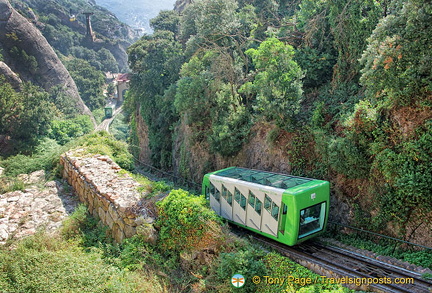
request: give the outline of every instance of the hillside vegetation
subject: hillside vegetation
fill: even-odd
[[[432,149],[431,72],[430,51],[432,5],[428,2],[413,0],[375,1],[371,0],[351,1],[272,0],[267,1],[201,0],[188,5],[181,15],[174,11],[163,11],[151,23],[155,33],[143,37],[129,48],[129,60],[133,75],[127,106],[134,132],[131,138],[132,149],[149,163],[199,183],[205,172],[232,165],[238,165],[326,179],[332,181],[333,199],[332,219],[431,245],[430,232],[432,207],[430,199]]]
[[[31,155],[45,139],[52,139],[62,145],[91,131],[93,119],[91,112],[102,108],[106,102],[104,91],[106,84],[105,72],[110,71],[128,70],[126,48],[133,40],[134,36],[131,29],[126,25],[121,23],[113,14],[102,8],[95,5],[94,1],[44,1],[34,0],[26,1],[16,0],[8,1],[4,0],[2,13],[11,12],[11,17],[2,16],[0,39],[0,113],[0,156],[5,157],[19,153]],[[91,19],[95,40],[90,43],[86,38],[86,28],[84,12],[95,12]]]

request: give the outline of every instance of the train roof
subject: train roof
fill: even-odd
[[[287,189],[292,188],[305,183],[315,180],[313,179],[301,177],[282,174],[264,171],[250,169],[238,167],[232,167],[213,173],[213,174],[218,176],[236,179],[248,182],[255,183],[267,186],[270,186],[281,189]]]

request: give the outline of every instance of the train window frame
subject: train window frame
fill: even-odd
[[[213,190],[213,197],[214,197],[216,201],[220,202],[220,192],[216,186],[214,186],[211,182],[211,187]]]
[[[265,195],[264,203],[264,207],[270,214],[271,210],[272,202],[273,202],[271,198],[266,194]]]
[[[262,207],[262,202],[257,198],[255,198],[255,211],[260,215],[261,215]]]
[[[240,191],[235,187],[234,194],[234,200],[238,203],[240,204],[241,196],[242,195]]]
[[[232,206],[233,198],[233,193],[232,195],[231,191],[227,190],[227,197],[226,199],[229,205]]]
[[[246,209],[247,202],[247,198],[241,193],[240,192],[241,196],[240,203],[239,203],[241,208],[244,210]]]
[[[249,191],[249,196],[248,201],[249,205],[253,208],[255,208],[255,201],[256,197],[252,191]]]
[[[279,214],[279,210],[280,210],[279,206],[275,203],[273,202],[271,210],[271,214],[274,219],[277,220],[278,220]],[[275,208],[277,209],[275,213]]]
[[[221,194],[224,199],[227,199],[227,191],[228,191],[226,187],[222,184],[222,190]]]

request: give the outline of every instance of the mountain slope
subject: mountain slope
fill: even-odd
[[[55,86],[60,86],[66,95],[70,97],[74,102],[77,109],[82,113],[92,116],[91,112],[83,102],[80,97],[75,83],[62,63],[50,45],[37,28],[28,21],[13,8],[7,0],[0,0],[0,46],[5,63],[25,81],[30,81],[48,91]]]

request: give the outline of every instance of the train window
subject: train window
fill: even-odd
[[[249,192],[249,203],[254,209],[255,205],[255,198],[256,198],[254,194],[250,191]]]
[[[232,205],[232,201],[233,197],[232,193],[228,190],[227,191],[227,199],[226,197],[228,204]]]
[[[279,209],[278,205],[277,205],[273,202],[272,208],[271,210],[271,214],[273,218],[277,220],[278,219]]]
[[[222,197],[226,199],[227,197],[227,189],[223,184],[222,186]]]
[[[244,211],[246,207],[246,198],[242,193],[241,195],[240,206],[241,206]]]
[[[235,189],[234,194],[234,198],[237,203],[240,203],[241,194],[239,190],[236,188]]]
[[[300,210],[300,221],[299,234],[298,238],[301,238],[322,230],[324,225],[326,204],[325,202],[318,204],[313,206]]]
[[[210,185],[209,192],[211,196],[214,196],[215,190],[215,188],[213,184],[211,182]]]
[[[261,214],[262,202],[257,198],[256,199],[255,206],[255,210],[260,216]]]
[[[212,183],[211,185],[211,193],[217,201],[220,201],[220,192]]]
[[[287,205],[284,204],[283,207],[283,214],[286,215],[287,213]]]
[[[269,212],[271,212],[271,209],[272,201],[268,195],[266,193],[264,203],[264,208]]]

